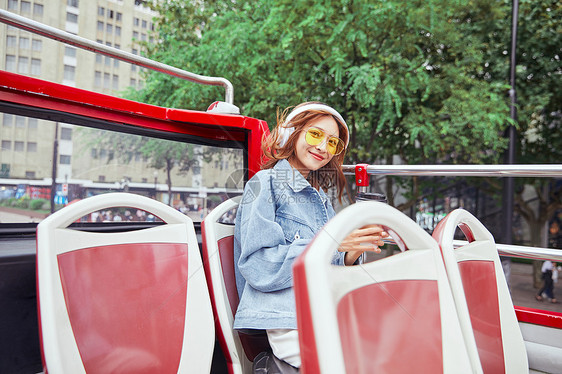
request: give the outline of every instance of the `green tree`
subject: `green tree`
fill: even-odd
[[[351,129],[351,144],[347,162],[392,163],[395,154],[408,164],[438,163],[498,163],[507,145],[502,133],[509,124],[508,87],[511,2],[506,0],[484,1],[399,1],[345,0],[333,1],[245,0],[233,2],[167,0],[154,5],[158,12],[156,44],[146,46],[148,56],[159,61],[204,75],[224,76],[234,83],[236,103],[243,114],[264,119],[274,125],[276,110],[307,100],[321,100],[339,109],[347,119]],[[554,1],[521,1],[520,48],[534,51],[521,60],[517,83],[527,83],[529,70],[535,71],[527,92],[520,91],[520,114],[517,126],[522,144],[520,161],[539,162],[541,148],[553,138],[551,113],[560,112],[559,73],[560,17],[560,5]],[[157,73],[148,73],[145,89],[129,94],[134,99],[166,106],[202,109],[224,94],[220,88],[197,85]],[[417,180],[388,178],[386,194],[393,203],[393,183],[399,183],[410,191],[410,201],[399,208],[406,208],[418,199],[426,183]],[[556,143],[551,146],[554,155],[562,148]],[[533,130],[542,137],[523,137]]]
[[[147,138],[143,137],[138,145],[138,149],[144,157],[149,160],[149,166],[158,170],[163,169],[166,174],[166,183],[168,187],[169,205],[172,206],[172,169],[177,165],[179,175],[186,174],[189,170],[198,165],[198,161],[195,155],[194,146],[190,144],[175,142],[152,138]]]
[[[172,204],[171,194],[172,188],[172,170],[177,167],[177,173],[181,175],[187,174],[189,170],[199,165],[199,160],[208,162],[212,156],[216,151],[209,147],[200,148],[198,152],[193,144],[172,141],[135,135],[120,133],[98,129],[82,128],[78,132],[83,149],[89,149],[93,147],[97,149],[108,149],[112,150],[107,159],[107,164],[116,159],[124,163],[130,163],[136,153],[140,153],[148,162],[148,166],[157,170],[163,170],[166,176],[166,183],[168,187],[169,204]]]
[[[276,110],[307,100],[321,100],[339,109],[348,120],[351,130],[351,144],[347,162],[392,163],[393,155],[399,155],[403,161],[414,164],[435,162],[466,163],[496,162],[507,144],[500,134],[509,122],[505,83],[487,80],[477,74],[483,69],[486,43],[490,29],[510,12],[503,3],[478,1],[468,3],[434,0],[430,2],[374,1],[290,1],[286,0],[225,2],[205,1],[195,3],[167,0],[155,6],[161,15],[157,23],[157,44],[147,46],[148,56],[162,62],[205,75],[226,76],[236,87],[236,103],[244,114],[265,119],[274,124]],[[218,88],[200,86],[156,73],[148,73],[146,88],[129,96],[135,99],[161,105],[203,109],[223,93]],[[420,193],[417,181],[401,179],[400,184],[412,183],[410,201],[404,208],[415,202]],[[386,194],[393,203],[393,179],[389,178]]]
[[[561,45],[562,25],[560,21],[562,14],[562,3],[555,1],[538,1],[520,0],[518,27],[516,83],[518,110],[516,162],[527,164],[544,164],[559,163],[562,157],[562,85]],[[517,178],[516,183],[515,209],[526,222],[529,228],[531,246],[546,246],[546,223],[552,218],[556,211],[562,209],[562,186],[551,179],[542,178],[528,179]],[[489,35],[490,48],[485,50],[487,64],[481,74],[485,79],[498,81],[504,79],[509,68],[507,56],[510,51],[507,47],[510,39],[510,18],[497,20],[494,30]],[[534,262],[534,286],[539,287],[542,282],[539,262]],[[525,199],[523,193],[530,188],[534,191],[536,198],[531,201]],[[510,5],[511,1],[504,1],[504,7]]]

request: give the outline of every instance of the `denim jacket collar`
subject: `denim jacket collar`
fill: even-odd
[[[284,183],[288,186],[295,192],[299,192],[303,190],[308,187],[314,189],[310,184],[298,170],[293,168],[290,164],[287,159],[282,159],[277,162],[273,168],[279,176],[285,179]],[[320,188],[318,192],[321,198],[322,202],[324,202],[327,200],[327,196],[325,192]]]

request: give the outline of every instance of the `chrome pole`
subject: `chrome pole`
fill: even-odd
[[[562,164],[537,164],[531,165],[515,164],[513,165],[367,165],[367,174],[372,175],[416,176],[452,176],[483,177],[553,177],[558,178],[562,177]],[[355,170],[355,165],[343,165],[343,170],[345,175],[353,175]]]
[[[234,91],[232,83],[225,78],[204,76],[193,73],[161,63],[99,43],[81,37],[12,13],[0,8],[0,21],[9,25],[68,44],[87,50],[117,59],[152,70],[157,71],[184,79],[196,83],[207,85],[221,86],[225,88],[225,103],[234,104]]]

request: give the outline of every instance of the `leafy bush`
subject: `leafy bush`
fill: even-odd
[[[14,201],[18,200],[12,197],[10,198],[5,199],[0,202],[0,205],[9,207],[13,206]]]
[[[33,199],[35,200],[31,200],[29,204],[29,208],[32,210],[37,210],[42,209],[42,207],[49,202],[45,199]]]
[[[19,199],[18,199],[16,204],[15,207],[23,209],[28,209],[29,207],[30,201],[29,197],[23,197]]]

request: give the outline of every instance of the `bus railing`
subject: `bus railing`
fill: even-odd
[[[356,165],[344,165],[342,168],[345,175],[355,175],[355,180],[358,192],[366,192],[370,176],[439,176],[490,177],[562,177],[562,164],[543,164],[479,165],[378,165],[358,164]],[[499,255],[507,257],[537,260],[548,260],[562,262],[562,250],[557,249],[496,243]],[[465,245],[469,242],[456,240],[453,242],[456,247]],[[396,244],[393,240],[388,239],[387,244]]]
[[[545,164],[491,165],[375,165],[360,164],[356,165],[345,165],[342,167],[344,174],[351,175],[356,174],[356,167],[364,165],[367,174],[377,176],[381,175],[404,176],[454,176],[477,177],[562,177],[562,165],[554,164]]]
[[[225,102],[232,105],[234,101],[234,91],[232,83],[225,78],[219,77],[209,77],[196,74],[137,55],[84,38],[73,34],[38,22],[18,15],[2,9],[0,9],[0,21],[9,25],[71,45],[100,54],[142,67],[187,80],[195,83],[207,85],[221,86],[225,88]]]

